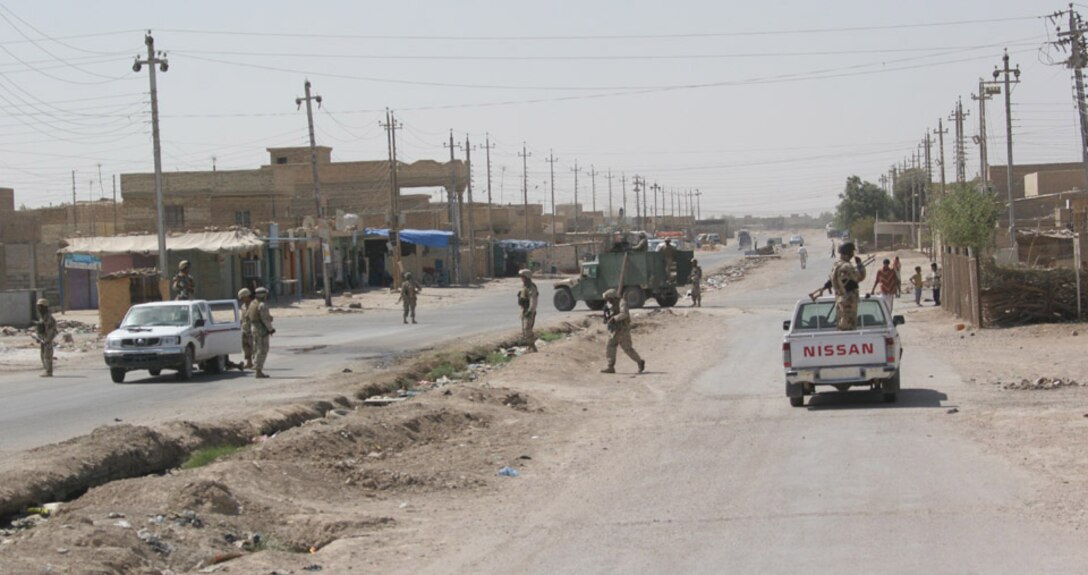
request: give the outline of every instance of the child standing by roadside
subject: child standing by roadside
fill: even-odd
[[[921,268],[920,266],[916,266],[914,275],[911,276],[910,280],[914,290],[914,296],[916,305],[921,307],[921,300],[924,281]]]

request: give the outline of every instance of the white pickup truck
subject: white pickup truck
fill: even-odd
[[[177,370],[177,378],[186,380],[192,377],[195,364],[204,372],[217,373],[225,372],[227,355],[240,353],[242,348],[239,305],[236,300],[190,300],[145,303],[131,307],[118,327],[107,336],[104,357],[114,383],[123,383],[127,372],[146,369],[153,376],[158,376],[164,368]]]
[[[863,298],[859,303],[857,331],[838,331],[834,298],[826,297],[814,301],[803,299],[797,303],[791,320],[786,320],[782,327],[786,331],[782,345],[786,384],[786,393],[792,406],[799,407],[804,405],[804,396],[814,394],[816,386],[832,386],[841,391],[860,386],[881,392],[885,402],[895,402],[900,388],[900,362],[903,350],[897,329],[904,321],[903,316],[892,316],[882,297]]]

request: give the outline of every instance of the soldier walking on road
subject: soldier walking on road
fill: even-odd
[[[604,294],[608,329],[610,334],[606,350],[606,355],[608,363],[607,367],[601,370],[602,373],[615,373],[615,364],[617,356],[617,347],[621,348],[638,366],[638,372],[642,373],[645,369],[645,362],[634,349],[631,338],[631,321],[628,304],[625,298],[620,298],[615,289],[609,289]]]
[[[690,275],[692,286],[691,291],[692,303],[692,307],[701,307],[701,284],[703,272],[696,259],[691,260],[692,267]]]
[[[534,329],[537,305],[539,295],[537,287],[532,280],[532,272],[527,269],[522,269],[518,272],[523,282],[523,287],[518,293],[518,301],[521,311],[522,336],[528,345],[529,351],[536,352]]]
[[[254,356],[253,333],[252,324],[249,317],[248,310],[253,301],[252,294],[248,288],[242,288],[238,293],[238,298],[241,302],[241,316],[242,346],[245,360],[244,364],[244,368],[252,369],[254,366],[253,360]]]
[[[417,294],[421,292],[422,288],[413,278],[411,272],[405,272],[400,290],[400,294],[397,301],[403,303],[403,323],[407,324],[410,315],[412,324],[416,324],[416,314]]]
[[[864,281],[866,274],[865,268],[860,257],[855,257],[855,245],[851,242],[844,242],[839,248],[839,259],[833,267],[830,280],[831,286],[836,298],[836,309],[838,329],[846,331],[857,329],[857,317],[860,282]]]
[[[176,293],[175,300],[192,300],[195,293],[195,282],[193,278],[190,274],[190,261],[184,260],[179,263],[179,271],[174,277],[171,284],[172,288]]]
[[[35,338],[38,342],[40,347],[40,356],[44,372],[41,377],[53,377],[53,359],[54,341],[57,335],[57,328],[56,321],[50,313],[48,300],[42,298],[37,300],[36,305],[39,320],[35,322]]]
[[[268,292],[266,287],[259,287],[255,290],[256,298],[248,307],[247,315],[252,326],[254,350],[256,355],[255,360],[256,378],[265,378],[269,377],[263,370],[269,349],[270,336],[276,332],[272,325],[273,319],[265,302]]]

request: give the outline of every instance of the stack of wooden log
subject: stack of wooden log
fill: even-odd
[[[1044,269],[1004,267],[989,262],[981,264],[981,301],[983,324],[988,327],[1008,327],[1036,323],[1047,323],[1065,321],[1075,321],[1077,317],[1077,301],[1076,278],[1074,270],[1065,268]],[[1088,292],[1088,274],[1081,273],[1082,292]],[[1082,293],[1082,309],[1088,312],[1088,302]]]

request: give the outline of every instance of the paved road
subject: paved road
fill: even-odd
[[[222,377],[197,373],[191,382],[177,382],[170,371],[159,377],[149,377],[146,372],[130,373],[124,385],[113,384],[99,354],[88,355],[85,364],[62,370],[53,378],[45,381],[34,372],[0,373],[0,455],[70,438],[118,421],[137,424],[151,424],[167,419],[196,419],[206,412],[209,405],[232,402],[245,409],[256,409],[269,397],[268,391],[277,388],[277,397],[283,398],[284,379],[300,383],[292,387],[299,396],[305,396],[307,382],[324,374],[337,373],[348,364],[358,371],[360,362],[423,349],[461,337],[515,331],[520,328],[513,293],[493,293],[476,298],[464,304],[431,311],[421,310],[421,325],[403,326],[399,312],[371,312],[366,314],[279,319],[268,363],[271,379],[261,380],[234,372]],[[578,311],[561,314],[551,304],[551,292],[546,282],[538,282],[541,288],[538,324],[545,324],[558,317],[589,313],[583,305]],[[699,254],[705,271],[738,259],[739,252],[730,248],[719,252]]]
[[[900,402],[890,406],[863,392],[820,394],[804,409],[789,407],[781,382],[780,325],[798,294],[821,284],[831,262],[824,253],[806,270],[792,269],[777,287],[725,299],[725,303],[744,310],[725,321],[726,342],[720,362],[644,413],[614,421],[607,440],[564,471],[562,482],[549,484],[521,514],[499,516],[413,570],[417,572],[532,573],[1086,573],[1088,551],[1082,536],[1064,527],[1033,521],[1029,509],[1035,484],[1028,473],[963,438],[948,422],[955,393],[964,388],[949,366],[933,357],[911,352],[909,325],[904,326],[907,349]]]

